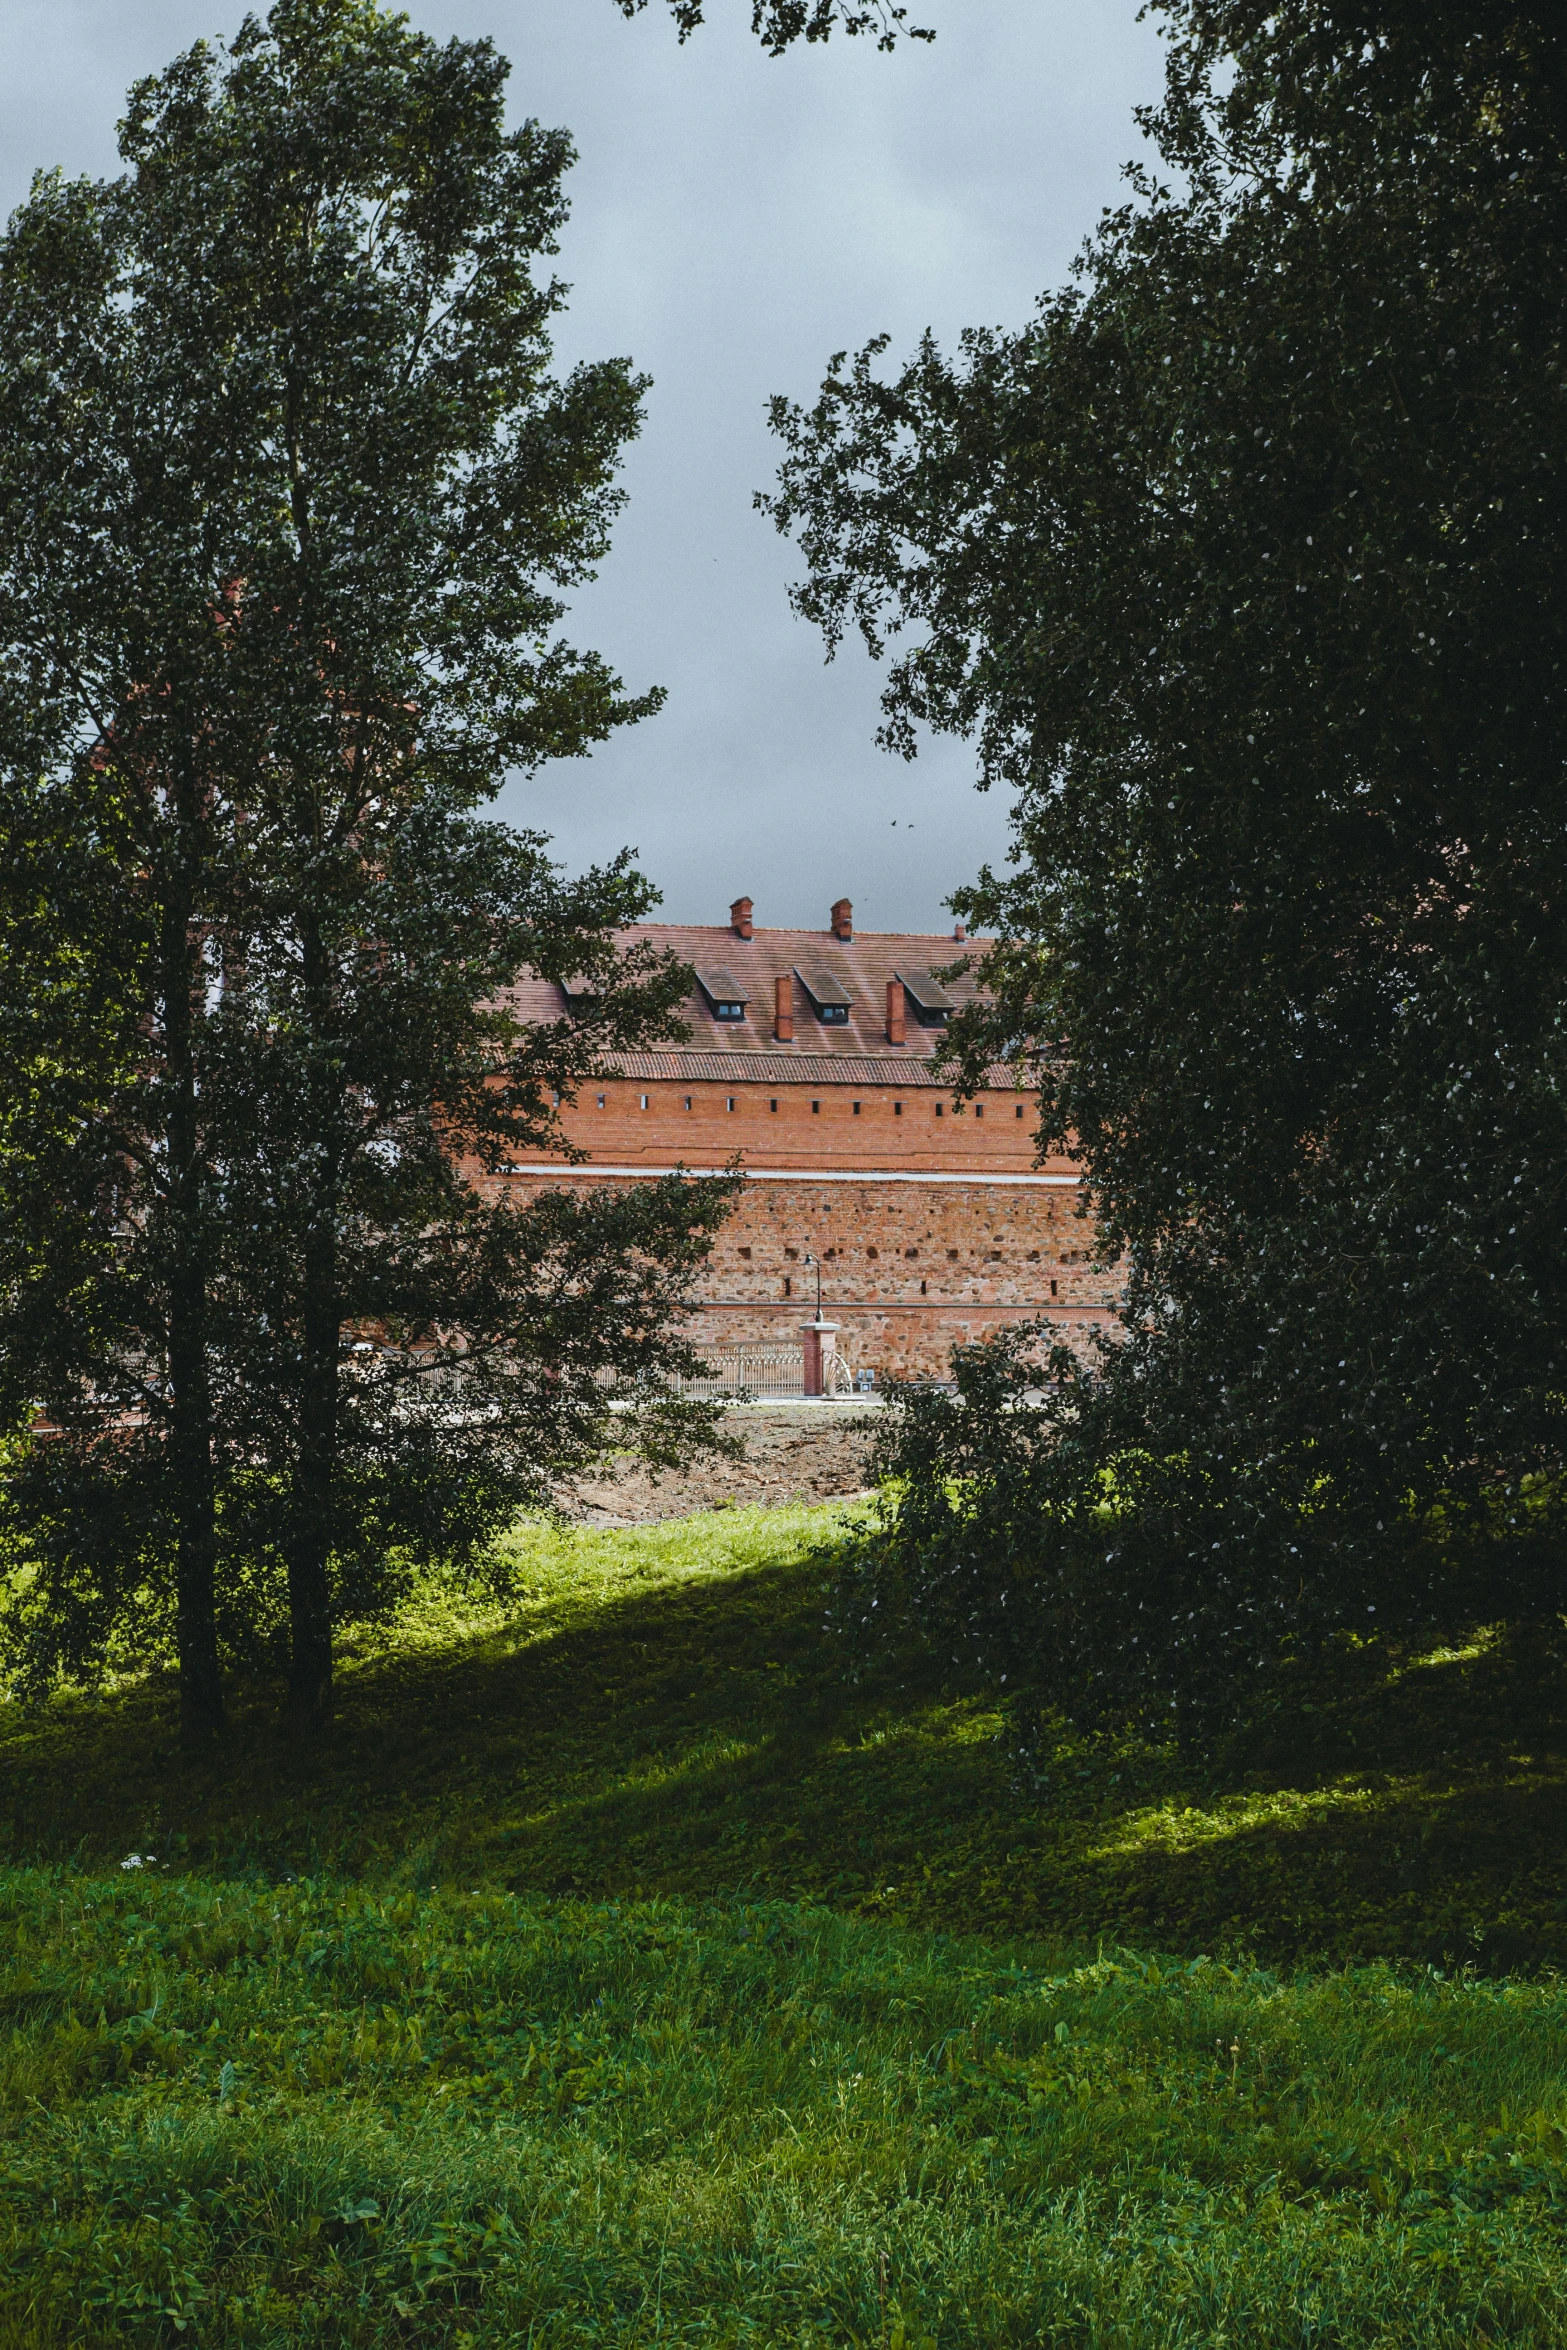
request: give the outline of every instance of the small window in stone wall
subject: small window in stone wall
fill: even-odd
[[[640,1108],[645,1111],[649,1106],[649,1097],[645,1092],[640,1097]]]
[[[944,1114],[944,1106],[938,1102],[935,1106],[935,1116],[940,1119]]]
[[[861,1115],[861,1103],[855,1100],[852,1105],[852,1114],[856,1116]]]
[[[751,1246],[740,1246],[738,1253],[743,1260],[751,1260],[753,1252]]]
[[[684,1099],[684,1108],[689,1113],[693,1108],[693,1097],[687,1096]]]
[[[819,1100],[813,1100],[810,1105],[812,1114],[819,1114],[821,1106]]]
[[[736,1102],[735,1097],[726,1097],[726,1108],[728,1112],[733,1113],[736,1107]]]
[[[778,1109],[778,1100],[775,1098],[769,1100],[769,1109],[771,1113],[776,1113]]]
[[[605,1094],[601,1092],[596,1096],[596,1106],[601,1110],[606,1107],[606,1098]]]
[[[1015,1118],[1021,1120],[1024,1115],[1024,1108],[1022,1104],[1015,1107]]]
[[[903,1105],[901,1101],[895,1101],[893,1105],[893,1114],[899,1118],[903,1113]]]
[[[984,1108],[982,1104],[976,1104],[974,1110],[975,1119],[982,1119],[984,1114]]]

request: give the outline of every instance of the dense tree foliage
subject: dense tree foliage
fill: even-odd
[[[854,625],[889,667],[886,737],[908,751],[921,724],[977,735],[985,778],[1015,795],[1015,861],[954,900],[999,938],[983,965],[995,1002],[966,1035],[970,1061],[1024,1054],[1040,1068],[1043,1138],[1079,1150],[1104,1249],[1126,1268],[1125,1331],[1086,1384],[1067,1367],[1042,1414],[1004,1408],[1031,1373],[1020,1355],[965,1365],[971,1409],[921,1408],[901,1460],[916,1482],[888,1556],[994,1657],[1080,1710],[1231,1713],[1294,1641],[1423,1629],[1463,1611],[1539,1616],[1560,1604],[1559,1499],[1566,1432],[1567,708],[1563,503],[1567,474],[1567,56],[1558,20],[1542,11],[1190,4],[1173,8],[1166,96],[1146,121],[1168,180],[1146,173],[1090,243],[1074,282],[1019,332],[972,332],[954,361],[929,343],[889,375],[881,343],[834,363],[814,411],[776,407],[787,450],[776,519],[800,533],[810,570],[798,602],[835,639]]]
[[[189,1736],[221,1720],[221,1661],[287,1637],[292,1718],[308,1728],[327,1704],[333,1621],[384,1605],[414,1561],[473,1557],[500,1522],[602,1443],[617,1388],[625,1439],[666,1455],[702,1433],[668,1376],[691,1362],[677,1319],[727,1197],[722,1183],[552,1196],[519,1213],[474,1180],[559,1140],[553,1105],[613,1048],[666,1033],[684,974],[665,958],[617,953],[614,934],[652,901],[625,861],[568,883],[532,836],[476,814],[507,774],[576,752],[654,706],[556,636],[561,590],[590,575],[617,501],[613,469],[638,423],[641,383],[619,359],[551,377],[549,326],[563,291],[547,274],[571,150],[560,133],[503,127],[504,66],[486,42],[437,45],[364,0],[282,0],[220,54],[199,46],[132,93],[115,182],[38,181],[0,247],[0,743],[5,853],[0,900],[0,1412],[9,1653],[25,1687],[176,1643]],[[523,972],[597,982],[586,1016],[527,1028],[507,1007]]]

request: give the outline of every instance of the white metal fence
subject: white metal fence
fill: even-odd
[[[680,1381],[680,1393],[707,1400],[734,1399],[798,1399],[804,1396],[804,1348],[799,1346],[739,1346],[711,1355],[713,1376]],[[840,1353],[831,1365],[832,1393],[843,1396],[870,1392],[873,1383],[869,1375],[857,1376],[851,1361]]]

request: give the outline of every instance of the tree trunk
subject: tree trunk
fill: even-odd
[[[303,1255],[302,1350],[294,1494],[288,1560],[291,1650],[286,1709],[286,1726],[297,1736],[312,1737],[324,1726],[329,1714],[333,1668],[329,1560],[332,1552],[340,1337],[336,1249],[338,1104],[326,1033],[330,1012],[329,973],[317,925],[308,917],[302,927],[303,973],[314,1052],[307,1090],[308,1139],[318,1158]]]
[[[333,1666],[329,1566],[332,1544],[332,1493],[334,1477],[338,1332],[330,1239],[317,1228],[308,1239],[305,1255],[307,1297],[304,1314],[304,1359],[299,1395],[300,1412],[288,1568],[290,1619],[290,1659],[285,1722],[294,1735],[311,1738],[323,1728],[329,1714]]]
[[[329,1719],[333,1663],[327,1542],[303,1527],[291,1542],[288,1563],[290,1619],[290,1658],[285,1715],[286,1728],[297,1737],[313,1738]]]
[[[226,1725],[217,1639],[215,1599],[216,1561],[215,1482],[213,1471],[210,1410],[204,1358],[186,1342],[171,1342],[170,1355],[174,1408],[170,1453],[177,1512],[177,1600],[176,1629],[180,1708],[180,1745],[189,1751],[209,1748]]]
[[[226,1724],[214,1609],[217,1544],[211,1391],[206,1348],[206,1276],[194,1037],[193,995],[200,978],[193,935],[194,792],[192,778],[179,779],[181,848],[163,909],[161,947],[164,1043],[171,1098],[168,1135],[170,1236],[168,1359],[170,1410],[168,1455],[176,1514],[176,1631],[182,1748],[198,1751],[210,1747]]]

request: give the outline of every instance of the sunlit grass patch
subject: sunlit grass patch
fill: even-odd
[[[1182,1852],[1232,1838],[1262,1827],[1279,1832],[1331,1819],[1340,1814],[1358,1814],[1394,1798],[1350,1782],[1312,1790],[1286,1789],[1222,1795],[1207,1805],[1175,1802],[1172,1798],[1128,1813],[1119,1820],[1113,1835],[1087,1851],[1089,1859],[1146,1851]]]

